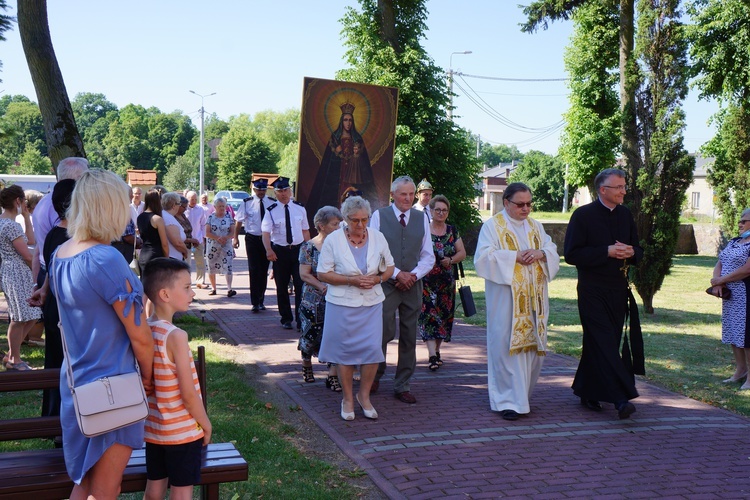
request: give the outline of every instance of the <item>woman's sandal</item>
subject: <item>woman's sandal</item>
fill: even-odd
[[[429,359],[429,368],[431,371],[435,371],[439,369],[438,359],[437,356],[430,356]]]
[[[337,375],[330,376],[330,374],[327,378],[326,383],[326,388],[331,390],[335,392],[341,392],[342,389]]]
[[[238,294],[237,293],[235,290],[230,290],[227,292],[227,296],[230,297],[232,297]]]
[[[437,364],[440,366],[444,365],[443,364],[443,362],[441,359],[440,352],[438,351],[436,351]]]
[[[315,382],[315,380],[312,366],[303,366],[303,373],[304,381],[307,383],[311,383]]]
[[[208,295],[216,295],[216,293],[217,293],[215,288],[211,290]]]
[[[28,365],[25,361],[19,361],[15,363],[5,362],[5,369],[8,371],[31,371],[34,369]]]

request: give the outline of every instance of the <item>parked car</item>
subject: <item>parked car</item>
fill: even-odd
[[[218,197],[222,197],[226,198],[228,202],[237,199],[238,203],[243,201],[242,200],[250,196],[249,192],[241,191],[233,191],[224,190],[216,192],[214,199]],[[233,206],[233,208],[237,208]]]

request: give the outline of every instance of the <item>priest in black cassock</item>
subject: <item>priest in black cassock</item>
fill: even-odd
[[[638,317],[638,308],[630,288],[627,273],[628,267],[637,263],[644,257],[631,211],[622,204],[626,191],[625,171],[613,168],[603,170],[595,177],[595,187],[598,199],[574,211],[567,229],[564,246],[565,262],[576,266],[578,274],[578,308],[583,331],[583,352],[573,384],[574,393],[581,399],[581,404],[594,411],[602,411],[601,401],[613,403],[621,419],[630,417],[636,410],[630,400],[639,396],[635,386],[635,374],[644,374],[643,342]],[[623,329],[629,316],[629,335],[623,336]]]

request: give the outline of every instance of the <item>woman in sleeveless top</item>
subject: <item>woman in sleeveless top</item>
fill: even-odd
[[[150,189],[144,199],[145,210],[137,217],[137,224],[143,243],[138,260],[142,270],[148,262],[154,258],[168,256],[169,250],[165,224],[161,215],[162,211],[161,196],[158,190]]]

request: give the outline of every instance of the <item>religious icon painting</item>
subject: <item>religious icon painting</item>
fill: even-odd
[[[353,193],[360,194],[370,202],[373,211],[388,204],[390,187],[392,177],[398,92],[396,88],[306,77],[304,81],[296,199],[304,204],[311,219],[320,207],[328,205],[339,207],[347,195]]]

